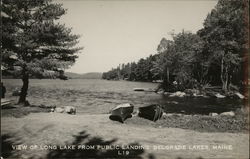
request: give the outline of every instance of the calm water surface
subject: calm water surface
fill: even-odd
[[[167,113],[171,113],[196,114],[208,114],[211,112],[216,112],[218,113],[233,110],[242,106],[243,104],[242,100],[228,99],[205,98],[201,97],[197,98],[186,97],[182,98],[174,97],[169,97],[150,92],[137,92],[133,91],[133,88],[153,88],[157,87],[157,83],[139,82],[119,81],[115,81],[84,79],[72,79],[64,81],[56,79],[56,80],[45,79],[41,80],[35,79],[31,79],[30,84],[28,98],[31,104],[38,105],[42,104],[47,105],[65,106],[70,105],[77,107],[78,113],[109,113],[110,110],[117,105],[128,102],[133,104],[137,108],[139,107],[157,103],[162,105]],[[20,79],[4,79],[3,81],[7,89],[7,97],[17,101],[17,97],[13,97],[11,94],[16,87],[20,88],[22,83]]]

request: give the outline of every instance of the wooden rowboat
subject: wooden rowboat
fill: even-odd
[[[154,104],[153,105],[145,106],[146,107],[141,107],[139,108],[139,112],[138,116],[143,118],[148,119],[152,121],[156,121],[161,118],[164,111],[163,110],[160,106],[161,105]]]
[[[132,116],[133,111],[134,107],[132,104],[126,103],[127,104],[123,104],[119,105],[116,107],[112,109],[111,113],[112,114],[108,117],[112,120],[118,121],[123,123],[127,118],[131,118]]]

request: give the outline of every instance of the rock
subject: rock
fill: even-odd
[[[240,93],[238,92],[234,94],[240,99],[244,99],[245,97]]]
[[[167,115],[164,111],[162,115],[163,118],[167,116]]]
[[[187,94],[184,92],[178,91],[176,92],[171,94],[169,97],[183,97]]]
[[[164,94],[164,91],[158,91],[155,93],[160,94]]]
[[[174,116],[176,114],[171,113],[167,113],[166,116]]]
[[[50,110],[51,114],[53,112],[55,112],[55,108],[51,108]]]
[[[179,104],[179,102],[175,101],[171,101],[167,103],[174,104]]]
[[[65,109],[65,113],[72,114],[76,114],[76,108],[72,106],[65,106],[64,111]]]
[[[180,117],[184,115],[180,113],[175,113],[177,114],[173,114],[173,116]]]
[[[12,94],[12,96],[19,96],[21,93],[21,91],[17,88],[16,87]]]
[[[61,107],[56,107],[54,110],[54,112],[59,113],[64,113],[65,109]]]
[[[194,93],[193,96],[196,97],[206,97],[202,94],[198,94]]]
[[[197,95],[201,94],[200,93],[200,91],[196,89],[187,89],[183,91],[185,92],[185,93],[192,96]]]
[[[165,118],[170,117],[174,115],[175,114],[170,113],[166,113],[164,112],[162,116],[163,119],[167,119]]]
[[[224,112],[219,115],[228,116],[235,116],[235,113],[232,111],[228,112]]]
[[[219,114],[217,113],[209,113],[209,116],[217,116]]]
[[[72,106],[66,106],[64,107],[55,107],[50,109],[51,111],[52,112],[61,113],[76,114],[76,108]]]
[[[216,92],[215,97],[220,98],[225,98],[226,96],[219,94],[221,93],[217,93]]]

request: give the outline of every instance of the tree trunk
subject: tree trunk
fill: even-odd
[[[228,71],[228,67],[226,66],[224,66],[224,57],[222,57],[221,62],[221,75],[222,89],[225,93],[226,92],[228,91],[228,73],[229,75]]]
[[[167,82],[169,83],[170,82],[169,75],[169,68],[167,66]]]
[[[28,73],[24,73],[22,78],[23,84],[20,95],[18,103],[21,104],[25,104],[26,102],[26,98],[28,90],[29,81],[29,77]]]
[[[222,85],[222,90],[225,90],[225,86],[224,75],[224,57],[222,57],[221,62],[221,76],[220,74]]]
[[[229,83],[228,82],[229,79],[228,76],[229,78],[228,67],[226,67],[225,72],[225,92],[227,92],[229,87],[228,86]]]

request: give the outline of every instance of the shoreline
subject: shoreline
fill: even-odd
[[[178,128],[192,130],[200,132],[219,132],[242,133],[246,133],[249,131],[248,124],[248,114],[244,113],[245,109],[237,109],[234,116],[222,115],[215,115],[217,116],[196,114],[190,115],[178,113],[164,113],[161,119],[155,122],[136,116],[135,116],[126,120],[124,124],[142,126],[151,127],[155,127],[164,128],[162,127],[171,128]],[[42,106],[29,105],[31,106],[12,105],[2,109],[2,118],[10,117],[19,118],[23,118],[30,115],[30,114],[35,115],[41,113],[45,113],[53,115],[62,114],[60,113],[51,112],[51,108],[46,106],[40,107]],[[76,113],[76,115],[64,114],[62,115],[66,116],[72,116],[97,115],[99,115],[95,113]],[[101,113],[102,114],[109,115],[108,113]]]
[[[205,158],[221,158],[229,155],[234,158],[247,158],[249,145],[248,146],[249,135],[245,133],[237,133],[219,132],[209,133],[177,128],[159,127],[151,127],[144,125],[137,125],[130,123],[133,119],[125,121],[128,123],[123,124],[109,120],[108,118],[108,114],[88,115],[75,115],[44,113],[32,113],[22,118],[4,117],[2,119],[2,132],[6,137],[3,143],[6,144],[6,142],[13,145],[56,145],[59,149],[51,150],[34,149],[30,150],[12,150],[15,156],[10,156],[16,158],[66,158],[64,156],[80,158],[86,158],[86,155],[95,155],[88,157],[96,158],[100,153],[104,158],[105,154],[107,158],[117,158],[126,157],[126,153],[128,153],[128,158],[139,158],[138,155],[143,158],[149,158],[149,156],[156,158],[188,158],[196,158],[200,157]],[[124,151],[108,150],[110,153],[103,153],[103,150],[71,149],[60,149],[59,146],[65,147],[72,147],[72,145],[94,145],[98,146],[99,145],[111,145],[109,146],[120,145],[125,148]],[[126,149],[130,145],[142,146],[146,148],[141,150]],[[187,146],[187,149],[173,149],[170,147],[175,147],[177,146]],[[224,144],[225,148],[219,148],[219,146],[223,146]],[[216,145],[218,149],[212,148]],[[228,147],[232,147],[232,149],[227,149]],[[210,149],[202,149],[208,147]]]

